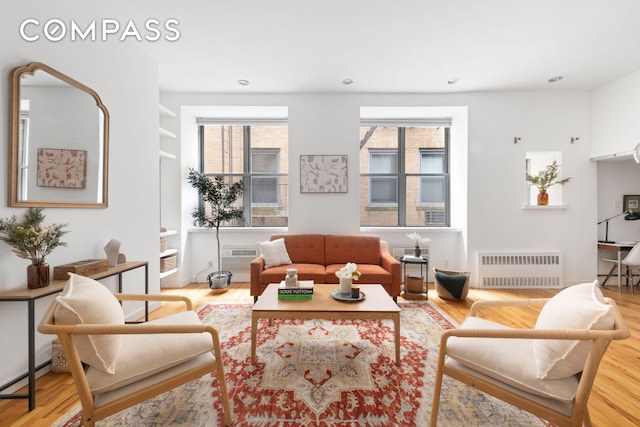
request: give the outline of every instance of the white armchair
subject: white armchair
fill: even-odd
[[[443,375],[449,376],[560,426],[591,426],[587,404],[599,364],[611,340],[627,339],[630,333],[614,301],[602,296],[596,282],[568,287],[550,299],[536,299],[476,302],[472,307],[470,315],[459,328],[445,332],[441,338],[434,390],[430,426],[435,427],[437,422]],[[534,329],[513,329],[476,316],[481,308],[504,306],[531,306],[544,304]]]
[[[202,324],[192,307],[191,301],[185,297],[174,295],[135,295],[113,294],[100,283],[88,278],[72,274],[63,292],[54,300],[44,316],[38,328],[41,333],[57,335],[69,364],[71,373],[82,405],[82,422],[84,426],[94,426],[95,422],[115,413],[190,381],[215,371],[221,392],[225,425],[231,425],[232,419],[226,384],[218,334],[214,327]],[[154,301],[183,301],[187,310],[162,318],[139,324],[125,324],[123,312],[119,300]]]

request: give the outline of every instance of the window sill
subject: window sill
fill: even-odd
[[[545,206],[531,205],[524,205],[523,210],[539,211],[548,210],[567,210],[569,206],[565,205],[549,205]]]

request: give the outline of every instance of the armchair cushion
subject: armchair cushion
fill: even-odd
[[[182,333],[180,334],[128,334],[123,336],[122,348],[115,363],[115,373],[111,375],[97,369],[89,368],[86,374],[92,393],[101,393],[117,389],[133,383],[180,364],[198,356],[213,350],[213,343],[210,333]],[[197,324],[201,323],[195,311],[185,311],[147,322],[144,324]]]
[[[556,380],[545,380],[537,378],[537,367],[533,352],[534,341],[545,341],[543,340],[518,339],[476,338],[450,337],[448,341],[447,348],[447,355],[458,362],[493,379],[503,382],[523,391],[547,398],[570,402],[575,395],[579,379],[577,375],[570,376]],[[488,320],[475,317],[468,317],[458,329],[510,329],[505,326]]]
[[[54,315],[55,323],[59,325],[92,324],[114,324],[121,325],[125,323],[124,314],[120,304],[113,294],[102,284],[92,279],[71,273],[61,295],[55,297],[58,303]],[[85,363],[107,374],[113,374],[115,370],[115,362],[121,349],[122,341],[122,335],[89,335],[83,336],[79,335],[73,337],[80,359]]]
[[[269,268],[281,265],[291,264],[292,262],[290,258],[285,245],[284,238],[280,238],[272,241],[266,241],[258,243],[259,250],[265,261],[265,268]]]
[[[610,305],[606,303],[596,281],[569,287],[561,291],[552,298],[543,306],[536,323],[536,329],[580,329],[601,330],[612,329],[614,325],[614,317]],[[564,378],[581,372],[585,364],[591,345],[591,341],[555,340],[536,340],[533,349],[538,371],[538,379],[553,379]]]

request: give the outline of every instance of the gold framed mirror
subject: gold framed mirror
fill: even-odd
[[[97,93],[83,84],[42,63],[35,62],[27,65],[14,68],[10,74],[11,87],[10,100],[9,206],[23,207],[107,208],[108,180],[109,114]]]

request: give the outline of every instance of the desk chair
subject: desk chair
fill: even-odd
[[[113,294],[100,283],[86,277],[70,274],[70,278],[61,295],[54,300],[45,314],[38,328],[41,333],[57,335],[68,362],[82,407],[82,425],[92,427],[97,421],[190,381],[215,372],[222,402],[225,425],[230,426],[232,420],[223,367],[218,333],[212,326],[204,325],[193,310],[189,298],[176,295],[135,295]],[[180,301],[185,303],[186,310],[141,324],[125,324],[123,311],[119,302],[124,300],[137,301]]]
[[[640,243],[637,243],[631,250],[627,255],[621,262],[621,265],[624,266],[625,271],[625,275],[628,286],[630,286],[632,295],[634,292],[634,285],[633,276],[634,270],[640,267]],[[640,285],[640,278],[638,283]]]
[[[614,301],[603,297],[596,281],[566,288],[551,299],[537,299],[482,301],[473,304],[470,315],[459,328],[446,331],[441,337],[434,388],[430,427],[436,427],[443,379],[443,374],[448,376],[560,426],[591,426],[587,404],[600,362],[611,340],[626,339],[630,333]],[[534,329],[510,328],[476,316],[480,308],[510,306],[529,306],[544,303]],[[446,396],[450,400],[455,401],[455,396]]]

